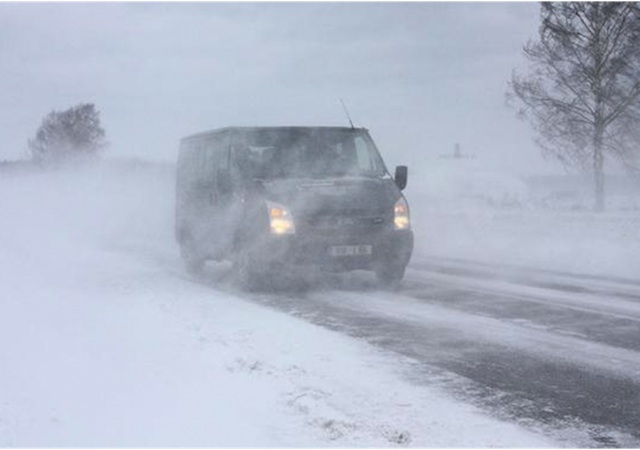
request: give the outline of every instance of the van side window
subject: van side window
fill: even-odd
[[[224,136],[218,136],[208,140],[202,150],[202,157],[199,162],[202,175],[206,180],[214,181],[219,170],[228,168],[228,156],[229,152],[228,145],[228,137]]]
[[[192,171],[191,169],[192,155],[191,157],[192,150],[186,145],[182,144],[179,154],[178,160],[177,171],[177,177],[179,182],[183,179],[188,179]]]
[[[214,180],[218,167],[216,155],[216,148],[211,144],[213,143],[208,143],[203,153],[203,157],[202,166],[203,174],[205,178],[210,180]]]
[[[192,144],[184,144],[183,150],[181,152],[178,167],[179,180],[184,180],[187,184],[191,184],[196,181],[202,179],[201,171],[202,165],[200,161],[202,154],[197,147]]]

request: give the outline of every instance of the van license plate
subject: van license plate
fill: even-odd
[[[353,256],[372,255],[372,245],[343,245],[341,246],[330,246],[330,256]]]

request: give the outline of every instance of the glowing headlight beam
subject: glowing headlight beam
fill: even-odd
[[[394,207],[394,229],[399,230],[406,230],[410,229],[410,221],[409,208],[407,203],[405,199],[401,197],[396,203]]]
[[[282,205],[272,202],[267,202],[267,206],[270,224],[270,233],[278,235],[291,234],[295,234],[295,226],[293,218],[289,210]]]

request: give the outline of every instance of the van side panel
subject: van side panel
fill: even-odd
[[[218,186],[217,176],[220,170],[227,170],[229,162],[229,132],[208,134],[194,139],[184,139],[181,143],[178,160],[176,187],[176,238],[179,242],[187,235],[197,242],[204,257],[218,259],[220,252],[228,246],[228,238],[225,234],[220,219],[225,213],[220,209],[224,202]]]

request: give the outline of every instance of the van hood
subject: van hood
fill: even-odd
[[[376,215],[385,216],[392,213],[394,204],[401,195],[394,182],[390,177],[381,178],[359,177],[341,177],[324,179],[281,179],[264,182],[265,193],[267,200],[277,202],[290,209],[295,216],[304,216],[335,213],[344,216],[361,216]]]

